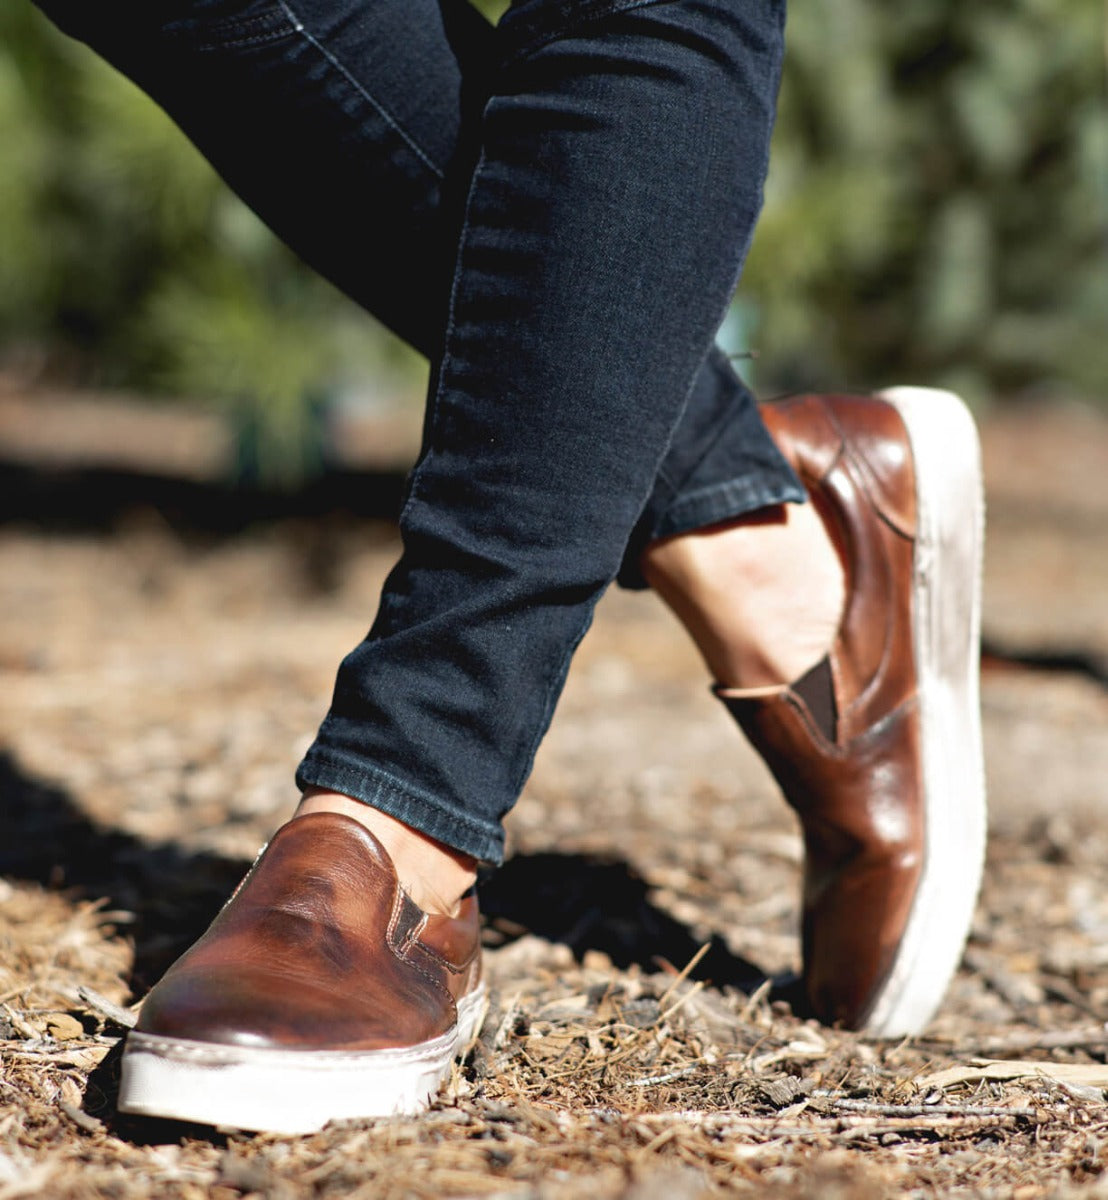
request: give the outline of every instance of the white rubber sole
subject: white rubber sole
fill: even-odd
[[[915,462],[918,526],[913,585],[914,649],[919,685],[925,837],[924,867],[906,929],[888,976],[863,1028],[870,1035],[892,1037],[917,1033],[927,1024],[941,1001],[959,961],[971,925],[983,869],[986,833],[986,802],[979,699],[979,648],[984,506],[979,444],[974,422],[962,401],[952,393],[924,388],[898,387],[880,394],[898,410],[908,432]]]
[[[360,1052],[279,1050],[266,1047],[218,1045],[130,1032],[125,1047],[118,1107],[123,1112],[259,1131],[290,1134],[312,1133],[331,1120],[413,1114],[425,1108],[449,1075],[454,1060],[465,1053],[479,1032],[487,1007],[487,990],[483,984],[458,1002],[458,1025],[445,1035],[410,1048]]]

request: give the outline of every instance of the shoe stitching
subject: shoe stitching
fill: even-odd
[[[384,1047],[359,1051],[343,1051],[322,1049],[305,1052],[278,1046],[270,1047],[240,1047],[225,1043],[203,1043],[139,1032],[127,1040],[130,1053],[167,1053],[174,1056],[210,1062],[234,1064],[259,1056],[267,1055],[303,1058],[304,1063],[346,1064],[350,1063],[355,1065],[377,1057],[417,1058],[427,1052],[427,1047],[441,1041],[446,1045],[454,1030],[448,1030],[443,1033],[410,1046]]]
[[[461,975],[471,966],[480,950],[479,943],[464,961],[459,964],[451,961],[417,938],[413,938],[411,944],[420,950],[434,961],[454,975]]]
[[[872,489],[873,477],[863,458],[844,434],[839,453],[824,477],[825,483],[836,469],[865,504],[871,515],[898,537],[904,536],[897,526],[883,520],[881,509],[875,501]],[[879,660],[852,700],[840,706],[843,722],[848,727],[852,727],[858,712],[866,708],[887,678],[893,643],[893,622],[887,622]],[[895,594],[894,572],[884,540],[878,535],[872,539],[880,565],[884,590],[889,597]],[[835,648],[841,643],[850,602],[848,598],[840,630],[831,653],[833,677],[836,681],[837,699],[841,699],[842,677]],[[848,597],[853,594],[854,580],[847,580]],[[909,635],[911,631],[912,614],[909,610]],[[832,508],[838,511],[839,505],[833,503]]]
[[[844,638],[855,589],[852,565],[847,562],[847,539],[841,528],[843,523],[837,505],[828,498],[828,477],[841,463],[844,444],[840,436],[839,449],[826,472],[818,478],[805,468],[797,471],[809,495],[809,503],[815,503],[811,498],[814,491],[818,490],[830,512],[823,521],[834,520],[839,528],[827,533],[843,563],[844,583],[844,599],[839,623],[827,655],[830,668],[836,712],[836,738],[833,743],[817,730],[823,743],[832,749],[842,744],[844,729],[849,725],[854,703],[846,699],[844,675],[840,651]]]
[[[428,914],[422,913],[406,893],[397,881],[392,911],[386,931],[386,944],[396,957],[404,961],[406,952],[426,923]],[[405,901],[420,912],[422,919],[410,925],[403,935],[398,936],[398,929],[402,915],[407,907]]]
[[[454,998],[443,982],[412,957],[411,952],[415,947],[428,953],[427,947],[413,937],[409,937],[401,943],[395,938],[396,929],[405,900],[409,900],[398,883],[393,909],[386,935],[386,944],[398,961],[412,969],[428,981],[436,992],[445,997],[453,1014],[452,1028],[456,1028],[458,1023],[457,1008]],[[427,913],[422,913],[422,920],[414,928],[417,933],[423,929],[427,922]]]
[[[398,956],[402,962],[427,980],[435,991],[445,998],[453,1017],[447,1032],[457,1029],[458,1021],[457,1003],[449,990],[444,984],[440,978],[420,965],[414,958],[403,955]],[[419,942],[414,944],[419,947],[423,948]]]
[[[904,531],[898,523],[888,518],[877,500],[881,493],[876,477],[845,428],[833,404],[821,396],[819,408],[839,441],[835,454],[825,469],[817,473],[808,464],[800,463],[799,473],[809,493],[818,490],[830,499],[829,506],[837,519],[841,519],[840,505],[836,502],[830,480],[838,471],[860,496],[875,519],[896,536],[913,543],[913,563],[919,538]],[[869,725],[861,731],[846,734],[854,725],[858,712],[863,710],[886,677],[892,639],[888,629],[878,664],[852,700],[844,702],[844,679],[839,649],[842,643],[855,582],[847,579],[847,598],[840,626],[828,655],[840,715],[839,744],[844,747],[874,726]],[[895,591],[889,553],[879,536],[876,541],[886,585],[890,593]],[[817,730],[818,741],[841,756],[841,752]],[[814,728],[805,707],[800,705],[807,729]],[[909,634],[913,615],[909,612]],[[896,713],[895,708],[884,716]],[[913,690],[907,699],[917,694]]]
[[[395,892],[392,910],[386,932],[386,944],[391,953],[402,963],[410,967],[425,978],[436,990],[445,996],[454,1014],[453,1027],[457,1026],[457,1012],[456,1003],[451,993],[435,975],[424,968],[411,957],[411,951],[417,948],[437,960],[438,956],[417,939],[429,921],[428,914],[419,909],[396,880],[394,871]],[[420,920],[411,925],[405,933],[398,937],[398,930],[402,915],[409,904],[420,914]],[[451,965],[443,961],[442,965],[447,967]]]

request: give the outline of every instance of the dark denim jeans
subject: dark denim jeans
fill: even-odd
[[[424,352],[434,363],[423,445],[402,512],[403,556],[387,582],[374,627],[340,667],[332,707],[300,768],[298,780],[356,796],[464,851],[493,862],[503,854],[502,819],[521,789],[596,600],[613,579],[641,585],[635,561],[648,541],[805,496],[713,339],[735,285],[760,205],[782,53],[783,0],[517,0],[495,31],[464,3],[450,0],[38,0],[62,28],[91,44],[159,101],[249,204],[306,260]]]

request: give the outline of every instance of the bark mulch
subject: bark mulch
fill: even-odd
[[[28,1197],[512,1197],[688,1200],[731,1193],[793,1198],[912,1196],[1085,1197],[1108,1195],[1108,820],[1108,553],[1108,422],[1064,409],[1010,413],[985,423],[994,531],[987,570],[985,716],[993,823],[985,885],[968,950],[945,1005],[924,1036],[895,1043],[824,1029],[791,1003],[800,840],[770,781],[707,694],[697,659],[649,596],[608,596],[574,666],[565,699],[511,826],[512,858],[483,889],[493,1004],[478,1042],[430,1113],[420,1119],[341,1123],[308,1138],[284,1138],[121,1117],[114,1109],[120,1041],[146,988],[203,927],[292,801],[290,772],[326,705],[334,663],[363,633],[397,544],[388,526],[334,519],[272,524],[235,537],[190,536],[142,513],[97,535],[7,525],[0,538],[0,1200]],[[1049,462],[1077,463],[1069,486]]]

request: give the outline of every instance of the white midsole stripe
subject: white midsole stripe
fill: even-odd
[[[978,680],[982,548],[984,516],[979,444],[972,418],[961,401],[951,393],[921,388],[895,388],[881,394],[898,409],[908,431],[916,467],[919,532],[913,590],[915,651],[920,701],[925,834],[924,866],[910,918],[889,975],[866,1023],[866,1032],[883,1037],[917,1033],[933,1015],[958,964],[974,912],[983,867],[986,833],[986,810]]]
[[[425,1107],[450,1072],[455,1057],[465,1052],[477,1033],[487,1008],[487,991],[483,983],[459,1001],[457,1025],[445,1034],[412,1047],[355,1052],[339,1051],[300,1051],[269,1047],[219,1045],[132,1032],[125,1047],[119,1104],[120,1111],[282,1133],[308,1133],[332,1120],[414,1113]]]

